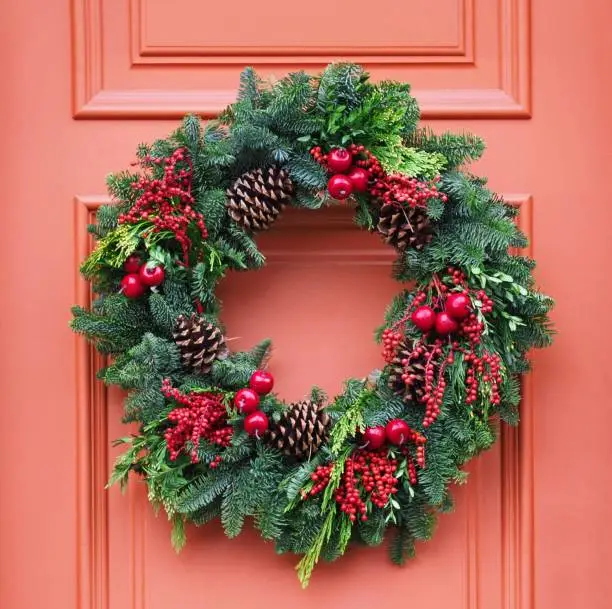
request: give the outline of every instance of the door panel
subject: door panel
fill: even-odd
[[[6,4],[0,26],[3,79],[0,114],[4,119],[2,237],[0,244],[4,296],[0,299],[2,408],[0,519],[0,606],[4,609],[151,609],[291,606],[328,608],[408,603],[426,609],[534,609],[607,608],[612,593],[609,506],[612,502],[610,429],[612,417],[607,398],[608,346],[608,269],[610,212],[604,184],[611,160],[609,105],[612,7],[609,0],[592,0],[587,7],[526,0],[452,0],[372,3],[351,2],[292,4],[263,0],[255,7],[239,0],[217,6],[191,0],[73,0],[72,4],[25,0]],[[92,247],[85,228],[104,199],[104,175],[129,165],[137,144],[168,133],[186,110],[212,116],[233,99],[241,67],[252,64],[265,76],[279,76],[293,69],[317,70],[336,57],[363,62],[375,77],[412,81],[425,118],[434,129],[469,129],[486,138],[489,152],[475,168],[521,209],[520,224],[531,237],[542,289],[556,297],[557,343],[534,357],[534,372],[525,379],[520,430],[502,429],[498,446],[470,465],[470,484],[456,491],[457,511],[442,518],[433,542],[419,546],[417,559],[402,570],[388,564],[384,550],[357,549],[333,565],[321,565],[307,591],[300,590],[290,557],[280,557],[251,531],[230,542],[216,525],[189,531],[190,543],[179,557],[170,548],[168,523],[153,514],[141,485],[133,484],[125,497],[104,487],[115,452],[109,442],[127,431],[120,423],[122,394],[102,388],[94,378],[101,359],[67,330],[70,304],[90,301],[88,288],[76,275],[76,265]],[[238,348],[270,335],[276,345],[271,363],[282,397],[297,400],[315,383],[334,393],[348,376],[362,377],[382,362],[370,335],[397,286],[389,278],[391,256],[375,237],[353,229],[346,209],[340,208],[318,213],[289,213],[260,241],[270,263],[263,271],[229,276],[222,286],[228,330]]]

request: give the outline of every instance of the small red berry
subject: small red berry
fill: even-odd
[[[436,322],[436,314],[432,308],[426,305],[424,305],[419,307],[412,313],[411,320],[416,327],[423,332],[429,332],[434,326]]]
[[[348,172],[347,176],[352,183],[354,190],[359,192],[363,192],[367,191],[368,186],[370,177],[370,173],[366,170],[362,168],[358,167],[354,167]]]
[[[129,274],[124,276],[120,283],[121,287],[121,291],[127,298],[134,299],[138,298],[143,295],[145,291],[145,287],[137,274]]]
[[[374,427],[370,427],[366,429],[363,435],[365,441],[365,445],[368,449],[375,450],[382,447],[386,441],[386,434],[385,427],[381,426],[376,426]]]
[[[268,428],[269,423],[267,415],[261,411],[255,411],[247,416],[244,420],[244,430],[250,435],[259,438]]]
[[[410,436],[410,427],[403,419],[393,419],[387,423],[385,430],[387,439],[391,444],[400,445],[406,442]]]
[[[456,332],[459,328],[458,324],[447,312],[442,312],[437,314],[435,322],[435,328],[436,332],[440,335],[447,335]]]
[[[243,388],[238,391],[235,396],[233,402],[235,407],[243,414],[249,414],[257,410],[260,402],[260,398],[257,392],[250,388]]]
[[[265,395],[271,392],[274,385],[274,378],[269,372],[262,370],[256,370],[251,376],[249,382],[249,387],[260,395]]]
[[[448,296],[445,306],[445,310],[454,320],[461,320],[467,317],[470,313],[470,307],[471,303],[467,293],[460,292],[462,293],[453,293]]]
[[[142,264],[140,257],[136,254],[133,254],[128,257],[124,263],[123,268],[126,273],[131,274],[138,273]]]
[[[353,183],[346,175],[338,174],[331,177],[328,183],[328,192],[335,200],[344,200],[350,196],[353,190]]]
[[[164,268],[160,265],[154,266],[144,265],[140,268],[139,275],[140,279],[143,284],[147,286],[152,287],[158,286],[164,281],[165,277],[165,273]]]
[[[338,147],[331,150],[328,155],[327,162],[329,170],[333,173],[341,173],[349,169],[352,163],[352,155],[347,149]]]

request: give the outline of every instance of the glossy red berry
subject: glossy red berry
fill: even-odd
[[[442,312],[436,315],[435,328],[436,332],[440,335],[447,335],[456,332],[459,328],[458,324],[447,312]]]
[[[274,385],[274,378],[269,372],[262,370],[256,370],[251,376],[249,382],[249,387],[260,395],[265,395],[271,392]]]
[[[360,167],[352,167],[347,174],[347,176],[352,183],[354,190],[359,192],[363,192],[367,191],[369,183],[370,178],[370,174],[367,170]]]
[[[159,265],[157,266],[152,266],[144,265],[140,268],[139,275],[140,279],[142,283],[146,286],[153,287],[158,286],[164,281],[165,277],[165,272],[163,267]]]
[[[138,274],[132,273],[124,276],[120,283],[121,287],[121,291],[127,298],[134,299],[138,298],[144,294],[145,290],[145,286],[141,281]]]
[[[410,427],[403,419],[393,419],[386,424],[385,431],[387,440],[391,443],[397,445],[405,444],[410,437]]]
[[[382,426],[368,427],[363,434],[365,443],[365,447],[370,450],[375,450],[382,447],[386,441],[386,434],[385,427]]]
[[[123,268],[125,272],[129,274],[138,273],[142,264],[142,262],[139,256],[135,254],[128,257],[124,263]]]
[[[345,148],[338,147],[331,150],[327,157],[327,163],[329,170],[333,173],[342,173],[349,169],[352,163],[352,154]]]
[[[462,292],[458,293],[453,293],[448,296],[445,306],[445,310],[454,320],[461,320],[466,318],[470,313],[470,307],[471,303],[467,294]]]
[[[436,322],[436,314],[432,308],[426,305],[424,305],[419,307],[412,313],[411,320],[416,327],[423,332],[429,332],[434,326]]]
[[[338,174],[331,177],[328,183],[328,192],[335,200],[344,200],[350,196],[353,191],[353,183],[346,175]]]
[[[261,411],[255,411],[247,416],[244,420],[244,430],[250,435],[259,438],[268,428],[269,423],[267,415]]]
[[[243,414],[249,414],[256,411],[260,402],[260,398],[257,392],[250,388],[243,388],[236,392],[233,402],[235,407]]]

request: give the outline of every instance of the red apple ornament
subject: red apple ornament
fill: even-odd
[[[269,372],[262,370],[256,370],[250,378],[249,383],[250,388],[260,395],[265,395],[271,392],[274,385],[274,378]]]
[[[250,388],[243,388],[236,392],[233,402],[235,407],[243,414],[250,414],[256,411],[260,402],[260,398],[257,392]]]
[[[353,190],[353,183],[346,175],[338,174],[331,177],[328,183],[328,192],[335,200],[344,200],[350,196]]]
[[[462,292],[457,293],[453,293],[448,296],[445,306],[445,310],[454,320],[461,320],[467,317],[470,313],[470,307],[471,303],[468,295]]]
[[[447,312],[442,312],[436,315],[435,328],[437,334],[442,335],[447,335],[455,332],[459,329],[459,325]]]
[[[135,254],[133,254],[128,257],[124,263],[123,268],[126,273],[131,274],[138,273],[142,264],[142,262],[139,256]]]
[[[354,190],[358,192],[363,192],[367,191],[370,177],[370,173],[366,169],[359,167],[354,167],[348,172],[347,176],[352,183]]]
[[[165,272],[163,266],[159,265],[155,266],[144,265],[140,268],[139,275],[141,281],[145,286],[152,287],[159,286],[165,280]]]
[[[124,276],[120,283],[121,287],[121,291],[127,298],[134,299],[138,298],[143,295],[145,291],[145,287],[136,273],[132,273]]]
[[[269,423],[267,415],[261,411],[255,411],[247,416],[244,420],[244,430],[250,435],[260,438],[262,435],[268,428]]]
[[[436,314],[432,308],[426,305],[424,305],[419,307],[412,313],[411,320],[416,327],[423,332],[429,332],[434,326],[436,322]]]
[[[391,443],[397,445],[404,444],[410,438],[410,427],[403,419],[393,419],[387,423],[385,429],[387,440]]]
[[[327,163],[329,171],[333,173],[342,173],[349,169],[352,163],[352,154],[345,148],[338,147],[331,150],[329,154],[328,153]]]
[[[370,427],[366,429],[363,435],[365,442],[364,448],[371,450],[375,450],[382,447],[386,441],[386,434],[385,427],[381,426],[376,426],[374,427]]]

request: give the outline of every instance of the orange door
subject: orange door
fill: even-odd
[[[612,594],[612,475],[612,416],[606,382],[610,364],[610,200],[608,184],[612,158],[610,0],[575,2],[508,0],[312,1],[307,3],[181,0],[74,0],[69,3],[23,0],[5,3],[0,26],[2,73],[2,226],[1,370],[0,605],[3,609],[112,609],[333,608],[398,606],[425,609],[606,609]],[[488,140],[488,152],[476,171],[489,175],[493,187],[521,206],[520,222],[530,236],[541,286],[559,301],[553,316],[560,332],[554,348],[536,355],[533,374],[526,378],[521,431],[504,430],[499,446],[471,465],[471,483],[457,491],[457,512],[443,518],[434,540],[418,549],[418,558],[402,570],[388,564],[383,550],[356,550],[334,565],[320,567],[307,591],[300,590],[290,557],[280,557],[252,533],[228,542],[216,525],[192,533],[187,549],[178,558],[169,545],[167,524],[153,515],[141,486],[134,485],[125,497],[104,488],[113,454],[109,441],[122,434],[120,394],[102,389],[93,378],[99,360],[68,330],[69,306],[89,296],[75,269],[89,247],[85,226],[104,197],[104,175],[129,164],[138,143],[168,133],[186,110],[212,116],[234,97],[239,70],[247,64],[276,77],[295,67],[316,70],[337,57],[364,63],[374,76],[411,81],[432,128],[471,129]],[[390,253],[373,237],[354,230],[342,208],[330,212],[290,214],[262,242],[270,263],[264,271],[230,278],[224,287],[228,330],[243,345],[271,335],[276,346],[272,367],[282,397],[297,398],[313,383],[335,392],[345,377],[362,375],[380,363],[370,335],[395,288],[389,277]]]

